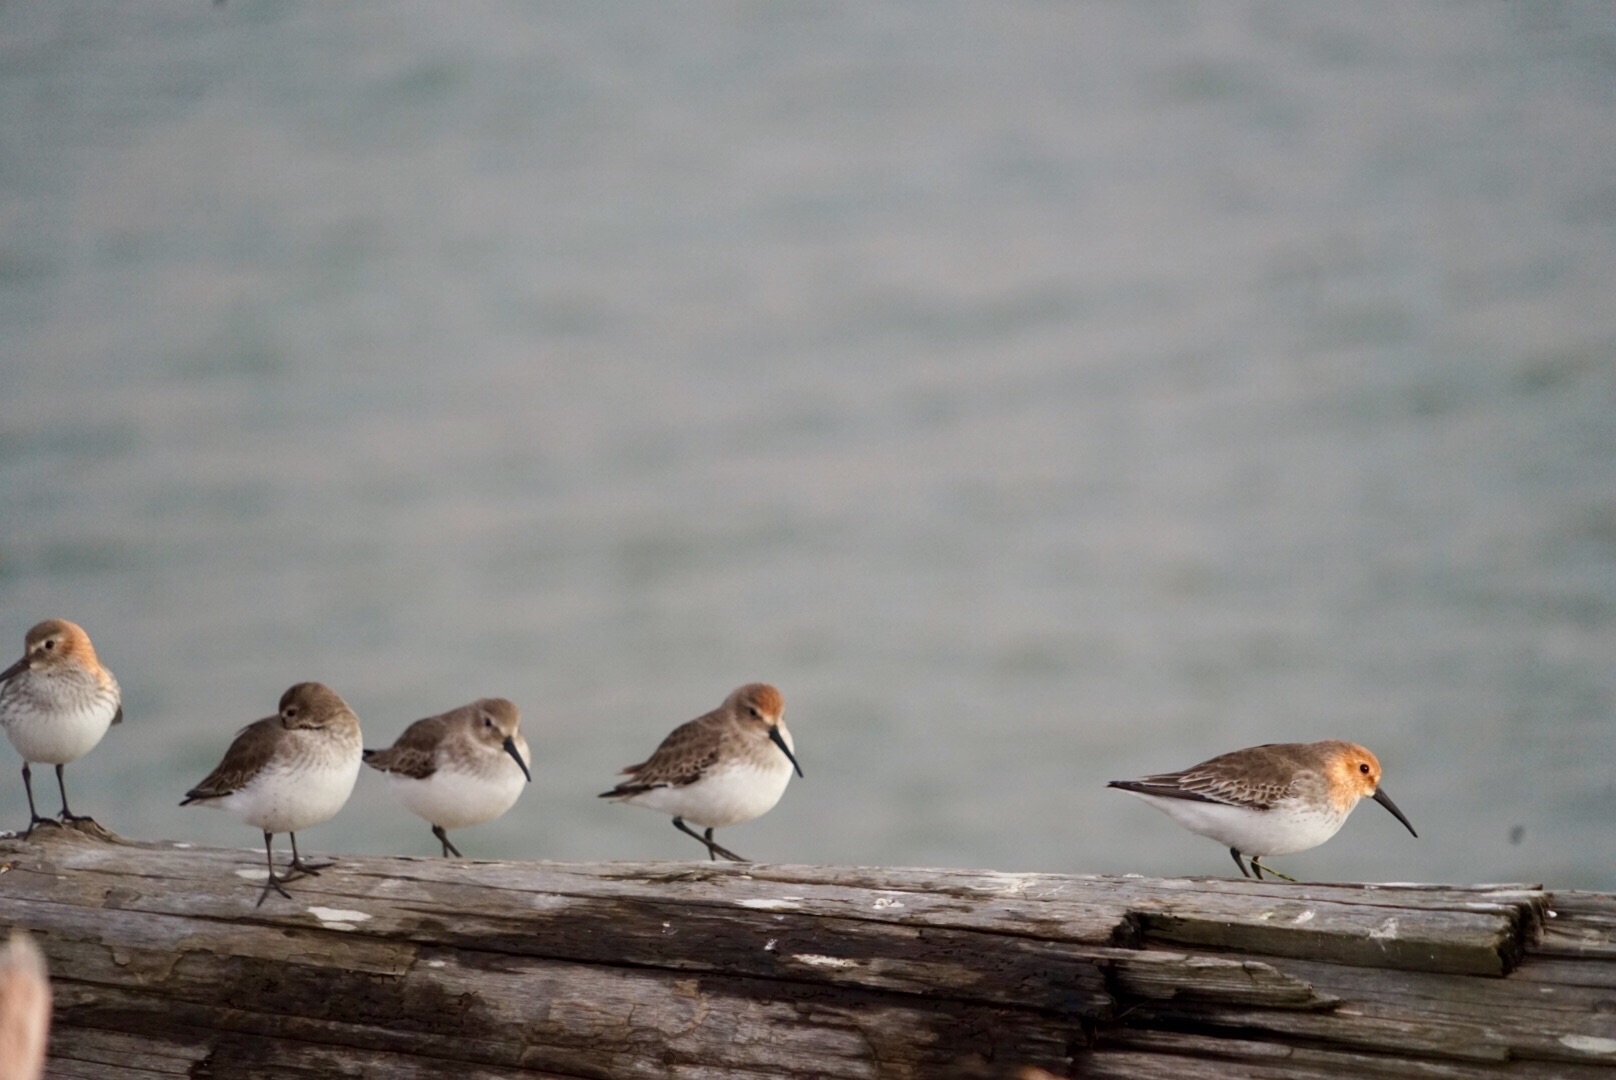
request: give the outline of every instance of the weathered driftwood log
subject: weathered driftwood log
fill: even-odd
[[[1530,886],[1419,887],[1088,877],[929,870],[710,864],[569,864],[351,857],[254,908],[264,871],[260,852],[112,842],[68,829],[39,829],[31,841],[0,841],[0,922],[33,930],[50,961],[57,1003],[50,1064],[52,1077],[676,1077],[681,1078],[1006,1076],[1037,1075],[1149,1078],[1611,1076],[1616,1064],[1616,897],[1547,893]]]

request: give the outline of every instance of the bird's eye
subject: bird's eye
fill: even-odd
[[[495,725],[493,719],[489,716],[485,715],[484,718],[485,727],[491,728]]]
[[[1367,776],[1371,770],[1367,761],[1359,764],[1359,772]]]
[[[47,651],[54,650],[56,643],[54,639],[48,639],[44,642],[43,646]]]

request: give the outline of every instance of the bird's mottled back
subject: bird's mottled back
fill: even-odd
[[[188,791],[181,805],[227,796],[243,788],[262,772],[275,756],[286,729],[279,714],[255,721],[239,731],[217,767],[202,781]]]
[[[718,760],[724,743],[727,724],[720,709],[679,725],[662,741],[651,756],[643,762],[626,767],[620,771],[631,779],[618,784],[611,794],[626,794],[656,786],[691,784]]]

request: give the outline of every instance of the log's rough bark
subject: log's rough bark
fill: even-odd
[[[669,863],[554,864],[347,856],[255,908],[264,869],[259,852],[134,843],[75,829],[40,829],[30,841],[0,840],[0,924],[28,928],[48,955],[56,998],[49,1076],[103,1080],[270,1077],[676,1078],[680,1080],[1068,1076],[1131,1078],[1616,1077],[1616,896],[1546,892],[1536,886],[1299,885],[1235,880],[1164,880],[938,870]]]

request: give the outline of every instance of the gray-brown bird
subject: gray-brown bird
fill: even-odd
[[[755,682],[737,688],[718,709],[674,728],[648,760],[621,770],[628,778],[600,796],[672,815],[674,827],[704,843],[712,860],[748,861],[713,841],[713,829],[751,821],[771,809],[779,801],[794,769],[801,776],[792,739],[783,719],[783,697],[775,687]],[[687,827],[686,820],[705,827],[704,836]]]
[[[226,810],[263,831],[268,877],[257,904],[261,906],[271,889],[290,899],[282,884],[293,877],[275,875],[271,840],[275,833],[288,833],[293,847],[289,872],[315,875],[328,864],[306,864],[298,855],[295,833],[331,819],[349,799],[361,765],[362,740],[358,718],[343,699],[322,683],[307,682],[294,685],[282,695],[277,713],[241,728],[219,765],[203,781],[187,792],[180,806],[199,805]]]
[[[390,785],[407,809],[428,822],[445,855],[461,856],[445,832],[491,821],[507,813],[531,778],[528,746],[520,731],[520,714],[516,705],[505,698],[486,698],[439,715],[413,722],[387,750],[364,750],[364,763],[387,774]]]
[[[54,820],[38,814],[31,786],[30,763],[54,764],[62,804],[61,821],[91,820],[86,816],[74,815],[68,806],[62,769],[95,748],[112,725],[122,722],[121,694],[117,679],[100,663],[88,634],[75,623],[53,618],[36,624],[26,633],[24,657],[0,673],[0,724],[23,759],[22,771],[31,817],[25,837],[39,824],[55,824]]]

